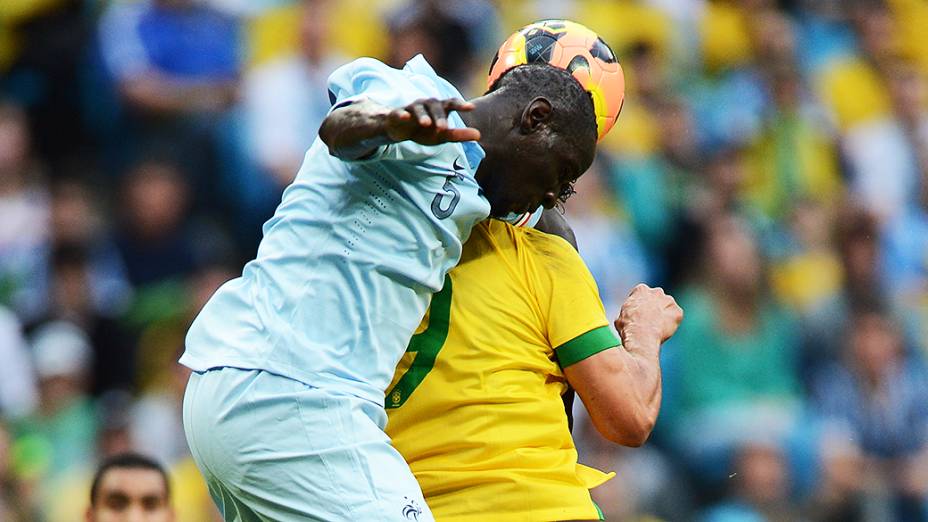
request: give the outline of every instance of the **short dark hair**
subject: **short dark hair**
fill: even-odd
[[[155,471],[160,474],[164,482],[166,498],[170,498],[170,484],[168,476],[164,468],[155,460],[137,453],[128,452],[119,454],[106,458],[99,466],[94,476],[91,487],[90,494],[90,500],[91,506],[95,505],[97,494],[102,480],[106,473],[112,469],[142,469]]]
[[[595,145],[598,135],[595,111],[592,97],[572,75],[566,70],[552,65],[540,63],[534,63],[516,66],[506,72],[493,84],[488,92],[503,90],[518,96],[520,100],[528,101],[542,95],[553,104],[554,112],[550,125],[552,129],[560,135],[572,146],[586,147],[591,143]]]

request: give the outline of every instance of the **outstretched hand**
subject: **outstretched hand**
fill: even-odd
[[[396,142],[409,140],[426,145],[435,145],[448,142],[476,141],[480,139],[480,133],[477,129],[468,127],[451,129],[448,125],[448,114],[454,111],[470,111],[475,108],[473,104],[459,99],[447,99],[441,100],[431,98],[416,100],[405,107],[393,110],[388,114],[385,126],[387,137]]]

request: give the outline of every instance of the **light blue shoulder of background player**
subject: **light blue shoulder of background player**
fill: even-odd
[[[331,74],[328,80],[329,97],[334,109],[367,99],[386,108],[401,108],[422,97],[424,92],[433,92],[437,85],[442,98],[463,98],[460,92],[446,80],[438,76],[422,55],[417,55],[407,62],[403,70],[394,69],[373,58],[359,58],[339,68]],[[434,147],[421,145],[411,141],[405,141],[384,146],[363,161],[380,160],[397,160],[414,161],[434,155]],[[469,174],[473,176],[479,163],[486,154],[476,142],[462,142],[467,161]],[[466,126],[458,113],[450,113],[449,124],[452,128],[462,128]]]

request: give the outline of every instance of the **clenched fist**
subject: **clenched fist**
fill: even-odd
[[[630,293],[623,305],[616,321],[615,325],[626,347],[659,345],[671,337],[677,329],[683,318],[683,311],[677,304],[673,297],[668,295],[660,288],[652,288],[640,283]]]

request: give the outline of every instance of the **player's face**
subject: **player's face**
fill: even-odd
[[[170,522],[174,520],[174,514],[168,502],[166,486],[160,473],[150,469],[112,468],[102,477],[94,504],[88,511],[86,518],[88,522]]]
[[[502,216],[512,213],[521,213],[536,210],[540,205],[550,209],[556,205],[561,197],[569,193],[573,184],[589,166],[589,162],[584,162],[578,155],[568,151],[558,153],[550,148],[538,147],[533,153],[527,154],[518,160],[507,164],[499,174],[484,189],[491,206],[491,216]]]

